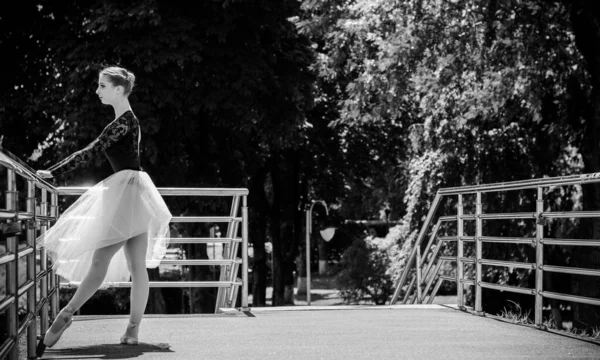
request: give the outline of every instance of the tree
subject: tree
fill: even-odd
[[[581,134],[580,144],[585,173],[593,173],[600,172],[600,139],[598,133],[600,126],[600,51],[598,47],[600,43],[600,7],[594,2],[562,0],[561,2],[569,12],[569,17],[577,48],[584,60],[580,63],[586,67],[591,90],[588,96],[588,103],[580,117],[573,120],[580,122]],[[600,326],[600,309],[584,304],[574,304],[574,322],[576,327],[583,328],[594,328]],[[578,295],[600,298],[600,279],[586,276],[573,276],[572,289]],[[582,268],[597,268],[600,264],[599,250],[577,249],[574,253],[573,265]],[[583,199],[583,210],[597,210],[600,205],[600,184],[594,184],[585,188]],[[600,220],[592,220],[590,226],[584,226],[590,222],[583,221],[581,237],[586,238],[600,238]]]
[[[32,101],[24,105],[37,111],[30,117],[46,125],[35,139],[19,148],[18,155],[28,157],[41,142],[41,154],[31,159],[31,166],[41,168],[86,145],[96,136],[111,117],[110,109],[101,108],[93,93],[99,70],[104,64],[121,64],[134,72],[138,80],[131,97],[137,115],[142,121],[142,165],[158,186],[269,188],[266,183],[270,172],[292,172],[284,163],[299,147],[305,111],[311,104],[311,75],[307,70],[311,54],[287,18],[295,12],[298,4],[287,2],[275,4],[269,1],[230,1],[202,3],[199,12],[196,4],[177,4],[156,0],[141,0],[124,3],[113,1],[81,4],[74,1],[57,2],[43,1],[36,7],[29,3],[13,19],[2,18],[2,25],[6,30],[17,24],[20,33],[5,32],[4,47],[20,42],[31,33],[40,37],[39,48],[45,57],[42,64],[31,62],[43,70],[33,72],[24,67],[6,87],[12,101],[4,104],[6,121],[12,121],[1,129],[11,140],[3,144],[12,151],[19,138],[15,109],[25,103],[15,86],[16,76],[30,76],[25,86]],[[269,236],[284,243],[292,240],[278,236],[274,227],[266,227],[264,214],[283,212],[294,199],[285,197],[277,209],[269,208],[264,195],[250,196],[251,217],[264,220],[251,235],[257,249],[264,241],[265,229],[271,229]],[[105,161],[98,160],[60,180],[60,184],[98,181],[112,172]],[[177,202],[171,209],[174,214],[219,209],[221,203],[204,204]],[[15,60],[28,59],[28,50],[24,49]],[[286,211],[284,220],[290,223],[290,216]],[[30,120],[23,125],[31,127],[34,121]],[[84,172],[94,168],[93,176]]]
[[[594,153],[589,146],[589,134],[596,134],[590,126],[590,104],[599,102],[587,96],[591,88],[590,77],[582,65],[587,53],[580,48],[587,45],[589,59],[595,59],[594,35],[583,40],[584,34],[595,33],[596,6],[585,2],[511,1],[367,1],[304,1],[304,15],[299,22],[300,29],[315,41],[322,66],[321,78],[337,83],[337,97],[330,98],[340,112],[336,124],[345,124],[355,130],[377,125],[386,131],[399,127],[395,141],[413,145],[403,147],[403,152],[391,151],[396,160],[386,165],[394,169],[387,174],[405,174],[394,179],[405,190],[403,227],[398,236],[398,246],[411,247],[437,189],[443,187],[495,182],[578,173]],[[578,206],[569,200],[571,189],[561,194],[547,194],[550,198],[549,207],[567,204]],[[510,202],[506,200],[489,206],[505,209]],[[395,260],[401,267],[404,256]],[[595,170],[585,165],[588,173]],[[582,38],[575,43],[579,31]]]

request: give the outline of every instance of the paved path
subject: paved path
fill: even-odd
[[[271,308],[253,308],[251,318],[239,313],[224,315],[147,316],[144,320],[139,337],[145,342],[138,346],[127,346],[116,344],[127,322],[127,317],[77,317],[54,348],[47,349],[43,359],[175,359],[179,360],[212,359],[394,359],[460,360],[471,359],[600,359],[600,345],[528,327],[473,315],[444,306],[434,305],[397,305],[380,307],[368,306],[346,306]],[[169,348],[159,343],[168,343]]]

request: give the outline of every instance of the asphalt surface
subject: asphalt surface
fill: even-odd
[[[398,306],[338,306],[316,307],[298,306],[287,308],[252,308],[251,317],[234,310],[229,314],[214,315],[148,316],[144,318],[140,331],[140,346],[129,346],[117,344],[127,323],[127,317],[75,317],[72,325],[54,347],[46,349],[43,359],[191,359],[429,359],[557,359],[600,359],[600,345],[527,326],[516,325],[489,318],[477,316],[445,306],[434,305]]]

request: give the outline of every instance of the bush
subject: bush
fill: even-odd
[[[341,268],[336,280],[340,295],[346,303],[358,303],[361,301],[370,301],[378,305],[384,305],[393,293],[394,289],[392,278],[387,272],[391,264],[391,261],[386,251],[378,247],[370,238],[364,239],[356,238],[351,245],[343,254],[340,263]]]

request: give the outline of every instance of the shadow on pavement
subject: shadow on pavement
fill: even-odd
[[[136,346],[117,344],[105,344],[52,350],[48,348],[41,359],[78,359],[83,358],[87,359],[91,358],[96,359],[125,359],[136,358],[148,353],[174,353],[169,349],[170,345],[163,343],[151,344],[153,343],[140,343]]]

